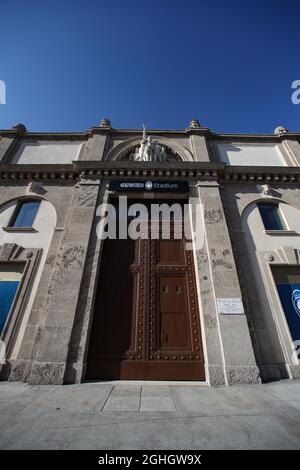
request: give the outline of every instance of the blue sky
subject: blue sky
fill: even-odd
[[[300,26],[300,0],[237,1],[167,0],[0,0],[0,80],[5,80],[7,92],[6,105],[0,105],[0,128],[4,129],[22,121],[30,131],[81,131],[99,123],[102,117],[109,117],[116,128],[141,128],[143,121],[148,128],[186,128],[191,118],[198,118],[201,124],[217,132],[271,133],[279,123],[292,131],[300,131],[300,106],[291,103],[291,82],[300,78]]]

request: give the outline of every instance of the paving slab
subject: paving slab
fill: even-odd
[[[0,382],[0,449],[198,449],[300,449],[300,411],[299,407],[300,381],[283,381],[271,384],[213,388],[182,385],[163,385],[147,383],[143,385],[115,383],[84,383],[79,385],[57,386],[33,386],[22,384]]]
[[[287,411],[292,411],[291,404],[284,400],[279,400],[270,393],[267,387],[260,385],[254,385],[250,386],[240,386],[204,389],[193,387],[173,387],[173,396],[177,410],[188,412],[196,412],[200,415],[207,416],[230,415],[256,415],[276,412],[280,409],[282,412]]]
[[[268,395],[274,397],[275,400],[277,398],[276,402],[278,403],[283,402],[294,408],[300,412],[300,396],[299,389],[295,387],[291,386],[290,386],[286,383],[283,384],[279,383],[278,384],[274,384],[274,386],[270,387]]]
[[[81,383],[74,385],[62,385],[52,386],[50,390],[45,391],[37,395],[31,406],[27,407],[25,411],[28,414],[33,413],[33,409],[51,412],[60,410],[67,413],[77,412],[90,414],[101,411],[107,400],[113,388],[113,386],[107,384],[100,386],[97,384],[84,384],[84,390]]]
[[[161,411],[162,412],[175,412],[176,410],[175,404],[172,396],[170,387],[146,385],[142,387],[141,404],[140,411],[145,412]]]
[[[128,386],[118,385],[114,385],[112,390],[102,410],[103,411],[139,411],[140,407],[141,393],[141,386],[130,385]]]

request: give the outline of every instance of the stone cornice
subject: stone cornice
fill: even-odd
[[[189,128],[185,129],[147,129],[147,134],[166,135],[190,135],[195,134],[207,136],[210,140],[231,140],[244,142],[245,141],[268,141],[280,142],[282,140],[295,140],[300,139],[300,132],[288,132],[281,135],[269,134],[220,133],[211,131],[209,128],[201,127],[193,129]],[[0,130],[0,136],[7,137],[20,137],[29,139],[34,138],[46,140],[59,139],[77,139],[82,140],[86,139],[94,134],[105,134],[120,135],[125,134],[142,135],[143,129],[117,129],[109,127],[100,127],[96,126],[82,132],[23,132],[17,129]]]
[[[300,133],[286,133],[281,135],[269,134],[222,134],[214,133],[210,132],[209,137],[210,141],[226,141],[243,142],[243,143],[247,142],[251,143],[255,142],[259,143],[270,142],[278,143],[284,140],[300,140]]]
[[[223,163],[201,162],[162,162],[149,164],[140,162],[87,162],[89,161],[74,163],[81,177],[85,179],[116,178],[163,178],[215,180],[220,182],[229,183],[233,183],[237,182],[241,183],[270,182],[284,182],[295,183],[300,181],[300,167],[256,167],[234,166],[228,166]]]
[[[0,165],[0,180],[21,181],[44,180],[55,181],[59,180],[63,181],[67,181],[71,183],[79,179],[88,180],[98,180],[106,178],[144,178],[195,180],[212,180],[224,183],[260,183],[264,182],[281,183],[300,183],[300,167],[262,167],[228,166],[223,163],[201,162],[154,162],[150,164],[145,162],[103,161],[77,161],[72,164],[34,165],[30,165],[8,164]]]
[[[58,132],[60,133],[54,132],[23,132],[16,129],[9,130],[0,130],[0,137],[10,137],[12,138],[17,137],[21,137],[29,140],[34,138],[44,140],[66,140],[68,139],[73,140],[77,139],[80,140],[84,140],[92,135],[92,131],[80,132]]]
[[[80,173],[81,177],[92,179],[99,178],[147,178],[163,178],[192,179],[202,178],[209,179],[217,179],[218,175],[218,170],[224,167],[225,164],[211,163],[179,162],[153,162],[150,164],[146,162],[123,162],[125,161],[99,162],[77,161],[75,165]]]
[[[67,180],[71,181],[75,179],[78,175],[75,169],[73,164],[65,165],[33,165],[5,164],[0,166],[0,180]]]
[[[228,183],[259,183],[263,182],[282,183],[300,183],[300,167],[256,167],[234,166],[229,166],[225,165],[224,170],[219,175],[220,181]]]

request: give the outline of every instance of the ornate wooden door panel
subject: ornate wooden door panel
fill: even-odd
[[[185,276],[179,275],[159,275],[157,278],[158,304],[158,311],[160,319],[160,348],[165,351],[180,350],[191,350],[188,319],[186,313],[187,304],[186,287],[186,283]]]
[[[105,240],[104,244],[88,355],[87,378],[92,379],[108,378],[115,379],[187,380],[204,380],[204,366],[192,252],[185,250],[185,239],[175,240],[172,235],[170,239],[162,239],[161,231],[158,227],[158,239],[118,240]],[[141,229],[148,231],[148,225]]]
[[[151,240],[150,263],[149,344],[149,359],[146,364],[146,378],[150,379],[173,380],[204,380],[204,365],[200,332],[200,325],[195,284],[193,257],[190,251],[185,250],[185,239],[175,240],[163,240]]]
[[[97,294],[88,355],[88,361],[86,377],[92,379],[110,378],[115,379],[143,379],[145,375],[145,331],[147,306],[145,302],[145,275],[147,252],[147,245],[145,240],[111,240],[107,239],[104,243]]]

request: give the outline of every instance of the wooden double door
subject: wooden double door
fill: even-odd
[[[205,380],[204,366],[194,268],[193,252],[185,249],[186,238],[174,239],[174,224],[168,239],[164,239],[158,222],[156,234],[135,240],[127,239],[106,239],[104,243],[89,347],[86,379],[190,380]],[[140,229],[142,233],[150,229],[149,222]]]

